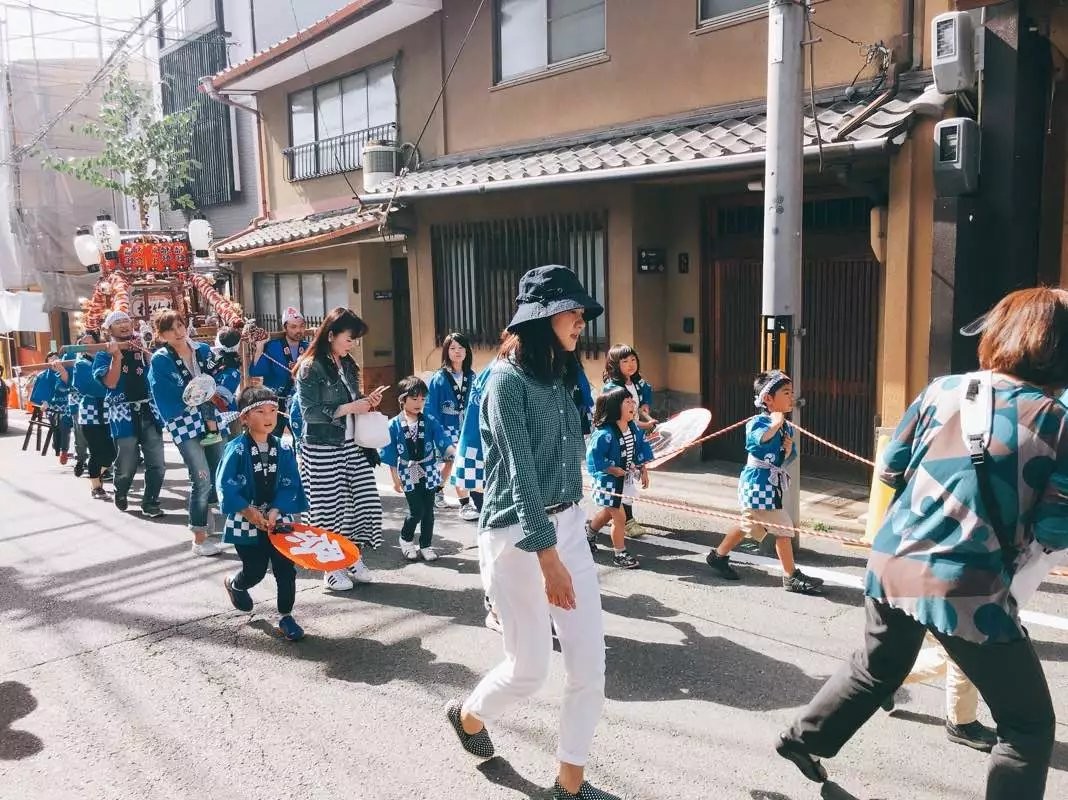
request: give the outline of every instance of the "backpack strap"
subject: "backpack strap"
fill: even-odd
[[[966,374],[961,391],[960,414],[961,434],[976,474],[979,493],[993,529],[998,539],[1005,566],[1011,576],[1014,572],[1018,553],[1012,532],[1006,528],[993,490],[989,468],[989,446],[992,434],[993,418],[993,400],[992,373],[987,371]]]

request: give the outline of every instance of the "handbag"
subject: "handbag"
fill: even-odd
[[[355,415],[354,440],[359,447],[378,449],[386,446],[390,442],[389,419],[379,411],[372,411],[367,413]]]

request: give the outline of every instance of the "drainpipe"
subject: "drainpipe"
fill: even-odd
[[[832,141],[841,142],[883,106],[894,98],[899,91],[900,75],[912,68],[914,64],[914,29],[916,14],[916,5],[923,0],[901,0],[901,24],[902,32],[896,39],[894,60],[889,69],[890,84],[888,88],[860,111],[858,115],[851,120],[838,131]]]
[[[259,215],[251,221],[249,227],[245,230],[251,230],[258,224],[265,221],[269,218],[267,195],[267,189],[266,172],[263,142],[262,114],[256,108],[239,103],[220,93],[213,83],[211,75],[200,78],[199,90],[214,101],[254,115],[256,119],[256,139],[259,152],[257,156],[259,177]]]

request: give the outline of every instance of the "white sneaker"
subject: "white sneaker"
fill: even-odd
[[[432,547],[419,548],[419,553],[426,562],[436,561],[439,557],[433,547]]]
[[[194,555],[206,557],[215,556],[219,554],[224,550],[225,546],[220,540],[209,537],[200,543],[193,543],[191,550]]]
[[[324,588],[333,591],[347,591],[354,588],[353,582],[350,578],[347,570],[337,570],[324,573]]]
[[[459,517],[465,521],[478,521],[480,517],[480,513],[476,507],[471,502],[461,505],[459,511]]]
[[[419,554],[419,549],[415,542],[408,542],[402,539],[400,542],[400,549],[402,554],[407,560],[412,561],[418,560]]]
[[[347,575],[350,580],[355,583],[361,583],[366,584],[375,582],[375,578],[373,572],[369,569],[361,558],[358,562],[346,570]]]
[[[443,509],[447,507],[447,505],[444,494],[443,492],[436,492],[435,495],[434,504],[436,509]]]

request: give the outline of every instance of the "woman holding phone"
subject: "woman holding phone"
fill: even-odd
[[[361,392],[359,367],[350,352],[356,341],[367,333],[368,326],[351,310],[339,307],[332,310],[320,325],[310,346],[297,362],[294,369],[297,394],[304,421],[304,437],[301,448],[301,478],[310,503],[309,524],[322,527],[351,539],[363,547],[376,548],[382,543],[382,507],[374,476],[372,458],[355,441],[356,416],[376,410],[387,387],[379,387],[365,397]],[[356,583],[373,583],[373,575],[362,559],[350,568],[325,573],[324,586],[333,591],[351,590]]]

